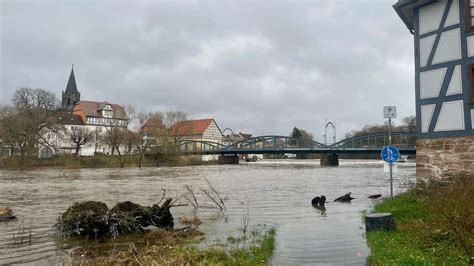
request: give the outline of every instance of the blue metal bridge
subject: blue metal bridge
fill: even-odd
[[[326,145],[315,141],[303,139],[298,139],[285,136],[271,135],[254,137],[233,143],[228,144],[199,140],[180,140],[178,144],[181,152],[188,155],[198,155],[215,154],[224,155],[247,154],[283,154],[287,153],[296,154],[367,154],[381,153],[381,148],[389,144],[389,137],[388,133],[374,133],[345,139],[330,145]],[[398,147],[402,154],[416,154],[415,141],[416,143],[416,133],[410,132],[392,132],[392,145]]]

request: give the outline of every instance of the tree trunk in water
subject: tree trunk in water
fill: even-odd
[[[23,148],[21,148],[20,153],[20,170],[24,170],[24,164],[25,150],[24,152]]]
[[[120,163],[120,167],[123,168],[124,168],[124,157],[123,159],[122,155],[120,151],[120,148],[118,147],[116,147],[117,152],[119,161]]]
[[[144,154],[140,153],[139,160],[138,168],[141,168],[142,166],[143,155]]]

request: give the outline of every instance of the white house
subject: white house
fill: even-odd
[[[201,149],[205,150],[207,145],[216,145],[223,144],[223,136],[222,132],[214,119],[210,118],[209,119],[187,120],[178,122],[171,127],[171,134],[178,140],[182,142],[186,142],[186,140],[200,141],[200,143],[195,143],[195,142],[183,145],[182,148],[186,149],[188,144],[190,149]],[[218,156],[216,155],[202,155],[202,160],[205,161],[213,160],[217,160]]]
[[[91,156],[98,153],[106,154],[110,154],[112,149],[103,143],[103,137],[106,131],[112,127],[119,127],[126,128],[128,125],[128,117],[123,107],[119,105],[107,102],[85,101],[80,101],[80,94],[77,89],[73,68],[72,70],[65,90],[62,94],[62,110],[55,118],[58,123],[64,125],[65,131],[60,134],[54,134],[51,132],[45,132],[45,137],[52,145],[48,147],[40,147],[39,154],[40,157],[48,157],[56,153],[75,153],[75,144],[71,139],[72,133],[94,132],[93,138],[80,148],[79,155],[84,156]]]

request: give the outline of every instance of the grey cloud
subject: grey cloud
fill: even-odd
[[[215,117],[221,126],[257,134],[288,134],[294,126],[305,128],[322,141],[324,119],[336,120],[340,138],[346,132],[359,128],[365,124],[382,122],[382,105],[397,104],[400,117],[414,114],[414,82],[412,38],[391,7],[393,1],[232,1],[228,2],[206,1],[165,2],[143,1],[138,2],[120,1],[17,1],[7,0],[1,2],[1,102],[8,102],[14,90],[20,86],[40,87],[52,90],[59,94],[66,84],[71,64],[75,64],[76,79],[83,98],[91,100],[106,100],[124,105],[130,104],[142,111],[176,109],[186,111],[193,117]]]

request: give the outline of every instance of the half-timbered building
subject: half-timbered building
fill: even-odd
[[[62,92],[62,112],[58,113],[55,118],[58,123],[64,125],[64,132],[61,134],[54,134],[46,131],[45,136],[52,145],[45,147],[40,147],[39,154],[40,157],[48,157],[57,153],[75,153],[75,144],[70,137],[76,132],[93,132],[94,137],[81,147],[78,155],[83,156],[91,156],[95,154],[110,154],[112,149],[105,144],[103,140],[106,130],[115,127],[127,128],[129,120],[127,114],[122,106],[105,101],[101,102],[93,101],[84,101],[80,99],[81,96],[77,88],[74,72],[72,68],[70,75],[65,91]]]
[[[417,144],[417,176],[423,179],[432,178],[442,178],[460,174],[474,172],[474,48],[474,0],[399,0],[393,7],[414,37],[416,110],[418,139]]]

